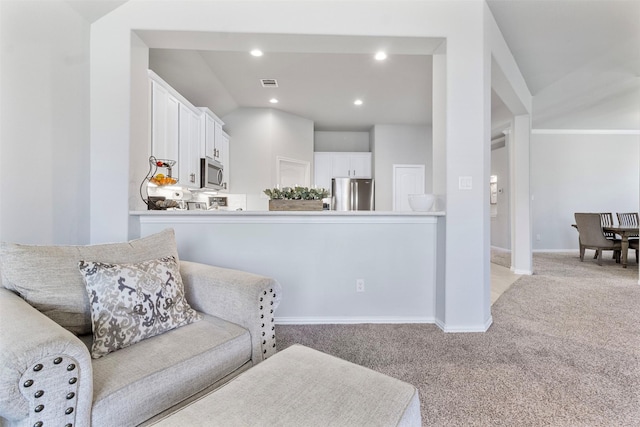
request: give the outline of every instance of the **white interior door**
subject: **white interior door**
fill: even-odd
[[[411,211],[408,201],[408,194],[422,194],[425,190],[425,165],[399,165],[393,164],[393,211]]]

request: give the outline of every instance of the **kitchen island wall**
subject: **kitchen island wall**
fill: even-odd
[[[283,324],[326,323],[436,323],[435,308],[437,295],[441,296],[444,285],[444,214],[440,212],[423,213],[359,212],[318,211],[314,212],[269,212],[144,211],[131,213],[132,222],[137,222],[140,236],[146,236],[167,228],[175,229],[180,259],[233,268],[273,277],[281,283],[283,288],[282,302],[276,313],[276,322]],[[356,292],[357,279],[364,280],[364,292]]]

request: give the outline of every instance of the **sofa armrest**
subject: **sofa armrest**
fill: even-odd
[[[275,336],[274,312],[280,302],[281,290],[280,284],[271,278],[241,271],[185,261],[181,261],[181,274],[184,284],[187,301],[195,309],[237,324],[249,330],[252,344],[252,362],[256,364],[276,353]]]
[[[93,384],[91,358],[87,348],[80,339],[34,308],[13,292],[0,286],[0,425],[3,419],[34,425],[64,425],[68,423],[75,425],[90,425],[90,419],[93,396]]]

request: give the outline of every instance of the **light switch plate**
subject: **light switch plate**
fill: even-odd
[[[462,190],[471,190],[472,188],[472,177],[470,176],[459,176],[459,189]]]

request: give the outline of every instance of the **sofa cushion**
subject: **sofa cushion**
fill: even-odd
[[[0,243],[0,272],[3,286],[17,293],[34,307],[62,326],[76,334],[84,334],[91,333],[90,307],[83,279],[78,269],[78,261],[85,259],[116,263],[133,263],[168,256],[178,257],[174,232],[171,228],[144,238],[122,243],[116,243],[81,246],[44,246]]]
[[[80,261],[79,268],[84,277],[90,302],[93,334],[93,343],[90,351],[93,358],[99,358],[109,353],[175,328],[189,324],[201,319],[200,315],[195,312],[186,301],[178,263],[174,256],[140,262],[120,264],[91,261]]]
[[[145,340],[101,358],[93,360],[94,403],[92,409],[92,426],[137,425],[163,411],[176,405],[250,362],[251,345],[249,332],[240,326],[203,313],[203,320]]]

